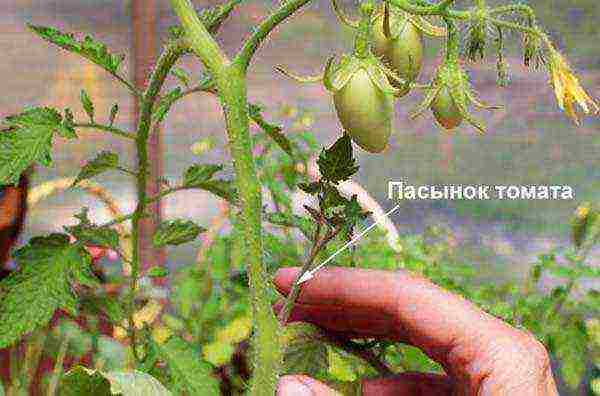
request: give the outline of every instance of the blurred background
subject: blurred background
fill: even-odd
[[[438,128],[429,114],[410,122],[406,115],[422,96],[416,91],[397,103],[395,129],[390,148],[382,155],[359,154],[360,170],[356,179],[387,209],[393,204],[387,201],[387,181],[403,180],[411,184],[530,184],[571,185],[575,192],[575,201],[405,201],[393,219],[401,233],[418,232],[433,224],[447,226],[453,233],[462,253],[470,262],[494,264],[495,276],[519,277],[539,252],[567,242],[569,236],[568,221],[579,201],[600,199],[600,120],[589,116],[578,129],[558,109],[545,73],[525,71],[519,56],[519,38],[510,38],[512,83],[508,88],[496,87],[495,60],[471,67],[474,85],[486,102],[504,105],[503,110],[476,115],[485,118],[489,131],[484,137],[465,124],[451,134]],[[115,0],[4,0],[0,9],[0,71],[4,89],[0,99],[0,117],[19,112],[25,106],[50,105],[59,108],[71,107],[81,119],[84,115],[79,102],[80,88],[85,88],[96,105],[96,114],[107,114],[114,102],[122,107],[116,124],[127,129],[134,129],[134,108],[132,98],[103,71],[80,58],[50,46],[26,30],[26,22],[54,26],[62,30],[92,34],[115,52],[127,55],[126,62],[132,74],[132,38],[135,34],[130,1]],[[273,65],[283,63],[300,73],[316,73],[329,55],[347,52],[352,48],[351,32],[337,23],[328,1],[316,1],[278,29],[264,46],[250,71],[249,92],[250,100],[264,104],[268,120],[288,125],[292,115],[310,127],[321,144],[331,144],[341,133],[329,95],[321,85],[299,85],[273,72]],[[595,0],[560,1],[534,0],[529,2],[542,22],[573,64],[591,95],[597,98],[600,81],[600,24],[600,10]],[[230,163],[225,143],[223,121],[215,98],[200,94],[180,102],[172,111],[161,129],[163,177],[177,178],[185,168],[198,159],[191,151],[193,144],[210,136],[216,146],[201,161]],[[58,178],[75,176],[79,167],[100,150],[109,148],[120,153],[123,163],[134,164],[131,145],[98,132],[86,131],[75,141],[59,141],[55,151],[55,166],[49,169],[38,167],[33,177],[33,186]],[[25,237],[62,228],[82,206],[89,206],[97,221],[107,220],[108,214],[100,204],[76,190],[52,196],[35,207],[28,220]],[[202,192],[181,192],[165,200],[163,217],[190,217],[205,227],[218,211],[216,199]],[[272,2],[252,0],[237,9],[223,27],[218,39],[232,54],[253,25],[271,9]],[[116,197],[123,212],[132,210],[133,185],[130,179],[119,174],[106,174],[96,179]],[[144,1],[144,7],[156,7],[155,30],[157,47],[165,37],[168,27],[176,23],[167,1]],[[427,39],[427,57],[421,81],[427,81],[438,61],[439,42]],[[192,261],[199,244],[168,253],[167,264],[172,267]],[[198,77],[202,67],[194,59],[186,58],[183,64]],[[347,13],[356,13],[354,2],[343,1]],[[198,7],[215,4],[196,1]]]

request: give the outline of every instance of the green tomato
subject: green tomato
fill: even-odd
[[[392,127],[393,111],[393,95],[382,91],[372,80],[366,69],[361,67],[353,73],[349,80],[341,89],[334,92],[333,98],[338,117],[345,130],[352,138],[355,143],[365,150],[374,153],[378,153],[384,150],[387,146]]]
[[[390,15],[390,22],[392,33],[395,38],[389,38],[385,36],[383,28],[384,15],[381,12],[374,20],[372,36],[372,52],[379,57],[401,78],[409,82],[414,82],[420,73],[422,68],[423,58],[423,48],[422,35],[418,28],[405,18],[395,15]],[[396,81],[389,79],[393,86],[402,90],[398,96],[404,96],[409,92],[409,88],[402,86]]]
[[[463,117],[450,94],[449,88],[445,86],[440,89],[440,90],[431,104],[431,108],[436,119],[441,126],[449,130],[458,126],[463,122]]]

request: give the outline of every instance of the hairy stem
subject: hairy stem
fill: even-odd
[[[238,63],[245,74],[254,54],[262,43],[273,29],[290,16],[302,7],[310,2],[312,0],[288,0],[290,1],[283,2],[281,7],[275,11],[260,24],[252,36],[247,39],[242,48],[235,58],[234,63]]]
[[[300,293],[302,286],[298,281],[312,266],[319,252],[323,250],[331,240],[332,240],[338,235],[342,228],[337,227],[334,229],[330,229],[322,238],[320,235],[320,226],[319,224],[315,236],[314,243],[308,259],[297,276],[292,288],[285,301],[279,317],[281,324],[286,325],[294,305]]]
[[[135,140],[136,136],[133,134],[115,127],[93,123],[83,123],[79,124],[75,124],[74,127],[77,128],[83,128],[96,129],[101,131],[108,132],[117,136],[123,137],[128,139]]]
[[[64,362],[67,352],[70,341],[70,337],[65,335],[61,341],[50,380],[48,388],[48,395],[53,396],[57,394],[58,386],[61,377],[64,369]]]
[[[458,11],[449,8],[455,0],[444,0],[437,4],[420,5],[416,5],[409,0],[388,0],[389,3],[405,11],[414,15],[431,16],[443,16],[455,19],[466,20],[471,19],[471,13],[468,11]]]
[[[194,52],[206,66],[215,79],[225,117],[230,149],[233,158],[237,187],[239,193],[243,235],[245,240],[254,326],[253,346],[254,350],[254,370],[250,391],[250,395],[271,396],[275,394],[278,377],[281,370],[282,356],[279,338],[279,325],[271,307],[269,288],[270,280],[262,259],[261,209],[262,205],[260,186],[251,150],[252,146],[249,130],[249,121],[245,71],[250,59],[262,37],[266,35],[264,25],[254,37],[255,45],[246,44],[241,52],[246,54],[238,63],[231,64],[200,20],[189,0],[171,0],[172,5],[186,31],[188,40]],[[273,26],[278,23],[276,17]]]
[[[140,269],[140,223],[145,214],[148,203],[147,196],[147,188],[149,164],[148,159],[148,141],[152,125],[152,114],[154,105],[161,91],[163,85],[171,69],[187,48],[183,41],[176,41],[168,45],[159,59],[150,79],[148,86],[141,99],[140,114],[138,122],[136,141],[137,161],[137,205],[132,217],[132,251],[130,288],[128,298],[128,322],[132,353],[139,363],[139,357],[136,346],[136,331],[133,321],[133,315],[135,311],[135,298]]]

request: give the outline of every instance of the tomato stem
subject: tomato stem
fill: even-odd
[[[354,49],[354,55],[358,58],[364,59],[371,55],[371,38],[373,19],[372,17],[374,9],[374,4],[372,0],[363,0],[361,3],[361,17],[355,38]]]

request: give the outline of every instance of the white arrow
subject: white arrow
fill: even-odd
[[[339,254],[352,245],[360,239],[387,217],[396,211],[400,207],[400,203],[383,215],[372,224],[351,240],[334,253],[328,258],[312,270],[306,272],[299,278],[297,283],[301,284],[313,278],[316,273],[332,260]]]

